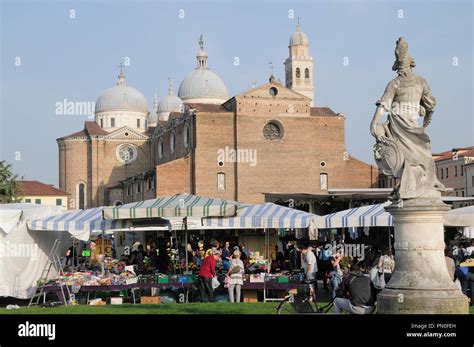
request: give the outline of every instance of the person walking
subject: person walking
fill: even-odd
[[[203,261],[200,269],[199,276],[199,286],[201,297],[201,302],[214,302],[214,290],[212,284],[212,280],[216,275],[216,266],[217,262],[221,255],[218,249],[212,248],[212,255],[207,256]],[[207,295],[207,300],[205,299]]]
[[[241,288],[243,284],[244,265],[241,259],[241,254],[239,250],[235,250],[233,253],[234,258],[230,262],[230,268],[228,272],[228,276],[230,277],[228,290],[229,292],[229,298],[230,302],[240,302],[241,296]],[[234,292],[235,294],[235,300],[234,297]]]
[[[385,248],[383,254],[379,259],[377,266],[377,267],[381,272],[383,269],[385,283],[388,283],[395,268],[395,263],[394,258],[391,252],[390,248],[386,247],[388,248]]]
[[[312,252],[312,247],[307,244],[302,246],[301,253],[301,262],[303,270],[305,275],[305,279],[308,281],[315,281],[314,284],[310,284],[310,288],[311,294],[314,298],[317,287],[316,276],[318,271],[316,257],[313,251]]]

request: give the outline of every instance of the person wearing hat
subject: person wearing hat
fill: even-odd
[[[219,250],[215,248],[212,248],[212,255],[206,257],[203,261],[200,269],[199,276],[199,286],[201,297],[201,302],[214,302],[214,292],[212,284],[212,280],[216,275],[216,266],[217,262],[221,255]],[[205,299],[207,295],[207,300]]]

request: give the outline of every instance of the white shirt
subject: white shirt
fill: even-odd
[[[305,273],[308,273],[308,268],[310,264],[312,269],[313,274],[315,272],[317,272],[316,259],[316,258],[311,248],[308,248],[306,255],[303,255],[302,253],[302,266],[304,270]]]

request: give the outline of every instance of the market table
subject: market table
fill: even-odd
[[[171,283],[137,283],[117,285],[105,285],[83,286],[80,287],[79,291],[87,293],[87,304],[89,304],[90,294],[94,292],[98,292],[102,291],[107,292],[115,292],[125,290],[131,290],[134,304],[136,303],[135,290],[140,289],[145,289],[158,288],[163,289],[172,287],[173,288],[188,288],[198,284],[190,283],[173,282]],[[296,289],[299,285],[296,283],[281,283],[269,281],[270,282],[252,282],[244,281],[242,288],[243,291],[248,291],[248,294],[252,293],[252,298],[256,298],[256,292],[259,290],[263,290],[264,294],[264,301],[274,300],[266,297],[266,290],[283,291],[288,291],[292,289]],[[64,304],[61,292],[61,287],[58,285],[49,285],[44,287],[43,291],[46,295],[48,292],[56,294],[60,302]]]
[[[91,292],[102,291],[112,291],[131,290],[134,304],[136,303],[135,290],[139,289],[143,289],[160,288],[160,289],[172,287],[187,288],[191,287],[194,283],[182,283],[178,282],[176,283],[138,283],[119,285],[109,285],[87,286],[81,286],[80,292],[87,292],[87,304],[89,304],[89,297]]]
[[[271,301],[278,301],[283,299],[281,298],[271,298],[267,297],[267,290],[282,291],[286,292],[292,289],[298,289],[298,283],[280,283],[271,281],[261,282],[252,282],[244,281],[241,290],[246,291],[249,298],[249,302],[253,302],[257,301],[257,290],[263,290],[264,298],[264,302]],[[245,292],[244,297],[245,299]]]

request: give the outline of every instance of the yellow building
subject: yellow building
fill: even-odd
[[[28,203],[47,205],[52,205],[61,206],[62,210],[68,210],[68,197],[69,193],[54,187],[53,185],[45,184],[38,181],[19,181],[22,191],[22,195],[21,202]]]

